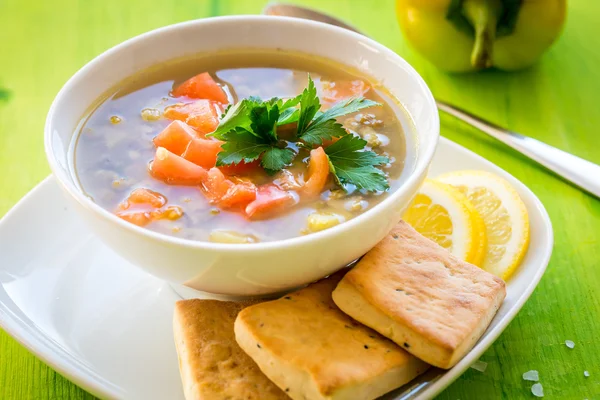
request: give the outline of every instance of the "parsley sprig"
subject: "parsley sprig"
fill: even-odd
[[[266,102],[254,97],[243,100],[227,110],[217,129],[210,135],[225,142],[222,146],[223,150],[217,155],[217,166],[237,164],[241,162],[249,163],[261,158],[261,166],[269,173],[274,173],[282,169],[293,161],[295,154],[292,149],[279,147],[281,143],[276,132],[277,123],[281,115],[280,108],[289,109],[294,102],[284,102],[279,99],[272,99]]]
[[[359,97],[341,101],[322,112],[314,81],[309,77],[308,84],[301,94],[291,99],[286,100],[275,98],[264,101],[256,97],[249,97],[230,107],[226,110],[217,129],[210,135],[224,142],[222,149],[217,158],[217,166],[237,164],[241,162],[249,163],[260,159],[260,164],[268,173],[273,174],[290,165],[297,155],[290,142],[294,142],[300,147],[311,148],[321,146],[324,142],[337,138],[341,138],[325,149],[329,159],[330,169],[336,180],[342,186],[351,185],[367,191],[383,191],[389,189],[389,183],[383,171],[377,167],[390,162],[387,158],[366,149],[367,141],[348,133],[336,120],[338,117],[380,104],[371,100]],[[297,123],[295,137],[284,141],[276,134],[279,126]]]
[[[388,180],[383,171],[376,167],[390,162],[387,157],[381,156],[371,151],[365,151],[363,150],[367,143],[364,139],[348,134],[326,148],[325,153],[329,156],[330,169],[341,186],[348,184],[354,185],[357,189],[364,189],[368,191],[384,191],[389,188]]]

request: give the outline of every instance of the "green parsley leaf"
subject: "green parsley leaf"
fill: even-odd
[[[278,126],[285,125],[291,123],[297,122],[300,112],[300,110],[296,108],[290,108],[283,110],[280,115],[279,119],[277,123]]]
[[[331,119],[337,118],[341,116],[356,112],[362,109],[380,105],[382,104],[363,97],[357,97],[337,102],[332,106],[314,119],[311,125],[317,125]]]
[[[280,111],[280,115],[279,119],[277,123],[278,126],[284,125],[298,121],[300,110],[296,107],[300,102],[302,94],[295,97],[287,100],[280,99],[277,103]]]
[[[268,173],[275,173],[291,163],[296,154],[290,149],[281,149],[276,147],[278,140],[276,132],[276,126],[280,116],[279,105],[288,105],[293,106],[293,102],[284,102],[277,98],[264,102],[256,98],[243,99],[240,106],[235,106],[231,108],[226,116],[227,120],[221,124],[217,130],[212,135],[225,142],[222,146],[222,151],[217,154],[217,166],[236,164],[243,162],[252,162],[262,156],[261,164]],[[240,124],[233,129],[229,129],[236,124]],[[246,113],[244,118],[240,113]]]
[[[214,137],[220,140],[225,140],[224,135],[237,128],[241,128],[245,130],[249,129],[252,122],[250,118],[250,111],[255,107],[262,103],[259,98],[260,103],[256,101],[256,98],[252,99],[245,99],[232,106],[228,106],[224,115],[215,131],[207,135],[208,136]]]
[[[287,148],[282,149],[275,147],[271,147],[263,153],[261,160],[261,165],[269,174],[273,174],[279,171],[291,163],[296,155],[291,149]]]
[[[278,99],[277,104],[280,110],[285,110],[289,108],[295,107],[300,103],[302,94],[297,96],[289,99],[284,102],[283,99]]]
[[[265,140],[244,129],[240,128],[222,134],[219,139],[225,142],[222,146],[222,151],[218,153],[216,165],[221,166],[234,164],[238,164],[242,161],[248,163],[257,160],[263,152],[271,148],[271,145],[265,142]]]
[[[320,103],[314,83],[310,76],[308,78],[308,85],[300,96],[300,110],[298,118],[297,135],[301,136],[309,125],[321,107]]]
[[[308,144],[317,146],[322,144],[324,140],[330,140],[334,137],[340,137],[346,135],[346,130],[340,124],[336,123],[335,119],[341,116],[356,112],[362,109],[374,106],[381,105],[381,104],[363,97],[357,97],[335,103],[331,108],[323,112],[315,113],[314,118],[304,129],[300,130],[300,120],[298,124],[298,135],[299,139]],[[301,100],[301,110],[303,104],[304,96]],[[309,76],[309,87],[312,82]]]
[[[278,139],[275,131],[277,122],[279,118],[279,109],[276,103],[274,105],[270,102],[266,102],[261,105],[257,105],[251,109],[249,117],[251,121],[250,128],[255,135],[261,137],[267,142],[276,143]]]
[[[297,154],[292,149],[278,147],[280,140],[277,134],[277,126],[297,122],[297,145],[310,149],[336,137],[343,138],[326,149],[330,162],[330,167],[340,185],[353,184],[358,188],[373,191],[385,190],[389,187],[385,173],[374,167],[388,162],[387,158],[365,150],[366,141],[348,134],[341,124],[336,122],[335,118],[379,104],[373,101],[360,97],[339,102],[324,112],[320,111],[320,103],[315,85],[309,75],[308,85],[300,95],[287,100],[276,98],[264,101],[257,97],[249,97],[232,106],[228,106],[217,129],[209,135],[225,142],[217,157],[217,166],[236,164],[243,162],[251,162],[261,158],[261,165],[268,173],[272,174],[291,164]]]
[[[345,135],[339,140],[326,148],[325,151],[329,158],[331,171],[335,176],[337,181],[342,184],[351,184],[355,186],[359,189],[363,189],[370,192],[377,191],[384,191],[389,189],[389,184],[384,172],[375,167],[389,162],[388,158],[364,149],[367,143],[366,141],[353,135]]]
[[[337,123],[335,119],[331,119],[323,122],[317,125],[311,125],[309,128],[300,138],[302,141],[309,145],[313,145],[318,146],[322,145],[324,140],[330,140],[334,137],[340,137],[348,134],[341,124]]]

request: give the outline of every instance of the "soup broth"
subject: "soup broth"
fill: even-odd
[[[186,239],[220,242],[251,243],[286,239],[325,229],[353,218],[375,206],[400,185],[406,175],[405,164],[407,150],[406,117],[400,106],[378,83],[350,68],[313,56],[277,51],[256,51],[212,54],[164,63],[143,71],[121,83],[95,106],[82,122],[73,149],[73,167],[82,190],[99,205],[112,212],[117,212],[135,189],[147,189],[163,196],[166,200],[160,204],[166,212],[141,224],[154,231]],[[237,210],[221,207],[196,185],[168,184],[150,174],[151,162],[158,155],[154,140],[173,121],[165,117],[165,109],[174,105],[194,101],[186,97],[173,97],[173,90],[189,78],[206,71],[223,90],[231,105],[249,97],[290,99],[303,92],[310,74],[322,103],[327,105],[327,96],[343,90],[344,86],[360,84],[368,89],[362,93],[365,98],[379,102],[380,106],[367,108],[336,118],[350,134],[367,140],[367,149],[390,160],[380,166],[389,182],[389,190],[370,192],[356,189],[352,184],[341,187],[331,173],[319,194],[308,200],[302,198],[302,186],[307,183],[311,153],[309,148],[301,143],[291,142],[286,145],[297,155],[285,170],[272,175],[260,167],[234,174],[231,180],[237,183],[249,182],[259,188],[270,184],[290,194],[294,204],[272,215],[252,219]],[[217,105],[219,115],[227,107]]]

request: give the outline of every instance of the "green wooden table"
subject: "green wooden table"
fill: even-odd
[[[546,274],[530,299],[516,318],[481,359],[489,364],[484,374],[471,369],[440,395],[438,399],[506,399],[533,398],[529,383],[522,380],[521,375],[532,368],[539,371],[547,399],[600,399],[600,201],[574,188],[505,146],[446,116],[442,116],[442,134],[485,157],[511,173],[531,188],[545,204],[555,227],[555,250]],[[0,0],[0,170],[4,172],[0,181],[0,216],[49,173],[43,150],[43,124],[51,101],[62,85],[74,72],[99,53],[130,37],[155,28],[182,21],[218,15],[260,13],[266,0],[128,0],[63,0],[41,1]],[[395,17],[393,0],[311,0],[298,2],[342,17],[406,58],[422,75],[437,97],[462,106],[490,120],[600,164],[600,141],[597,136],[600,125],[600,2],[593,0],[572,0],[569,5],[568,21],[562,37],[535,67],[516,73],[490,72],[460,76],[441,73],[409,48],[399,31]],[[0,399],[79,399],[92,397],[56,373],[0,330]],[[576,345],[572,350],[565,347],[564,340],[573,340]],[[584,377],[584,370],[589,371],[591,377]]]

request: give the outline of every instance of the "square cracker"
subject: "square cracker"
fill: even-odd
[[[506,295],[504,281],[477,267],[456,258],[446,250],[419,234],[405,222],[401,221],[386,238],[364,256],[358,264],[342,280],[333,293],[333,300],[344,312],[397,343],[415,356],[435,366],[447,369],[456,364],[474,345],[486,329]]]
[[[238,343],[254,360],[268,377],[294,399],[373,399],[408,382],[427,369],[428,365],[407,353],[390,341],[368,328],[358,323],[338,309],[332,300],[331,293],[342,275],[335,275],[274,301],[254,305],[241,311],[235,323],[235,332]]]
[[[216,400],[222,399],[275,400],[290,399],[263,374],[249,356],[247,356],[237,344],[234,335],[234,321],[240,310],[250,303],[244,303],[194,299],[176,302],[174,318],[174,332],[185,398],[189,400],[203,399]]]

